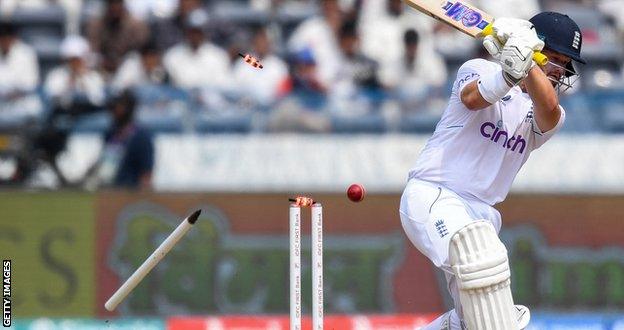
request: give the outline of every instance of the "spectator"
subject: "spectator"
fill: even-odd
[[[269,120],[269,131],[316,132],[329,132],[331,128],[331,124],[329,119],[325,113],[327,102],[327,91],[324,85],[318,81],[317,65],[311,50],[304,49],[294,54],[291,58],[291,71],[290,76],[283,84],[281,88],[281,93],[286,96],[282,99]]]
[[[280,84],[288,77],[288,68],[286,63],[279,57],[273,53],[272,43],[265,28],[261,28],[255,31],[252,42],[253,46],[253,55],[259,58],[264,67],[263,69],[259,70],[240,60],[234,65],[234,75],[236,82],[236,87],[256,104],[267,106],[275,102],[278,96]]]
[[[306,49],[311,50],[317,64],[317,69],[319,77],[318,81],[327,87],[333,83],[340,66],[336,59],[340,58],[340,51],[337,38],[339,31],[344,19],[344,13],[341,9],[337,0],[321,0],[320,3],[322,15],[313,17],[301,23],[293,33],[288,43],[288,49],[292,52],[296,52]]]
[[[345,21],[353,21],[357,22],[361,14],[363,4],[365,0],[348,0],[346,1],[342,1],[341,4],[344,9],[345,7]]]
[[[101,55],[102,67],[107,73],[113,74],[123,59],[130,51],[140,49],[147,41],[149,37],[149,30],[147,25],[131,16],[124,6],[123,0],[106,0],[106,7],[104,15],[100,18],[96,19],[90,21],[87,27],[87,35],[90,43],[93,50]]]
[[[363,54],[360,50],[356,22],[351,21],[343,24],[340,33],[340,45],[342,60],[340,71],[341,80],[346,80],[351,84],[360,88],[376,89],[381,87],[377,75],[378,65],[375,61]]]
[[[163,18],[156,20],[152,27],[152,31],[157,38],[156,39],[158,49],[162,51],[168,49],[184,39],[185,35],[185,26],[190,14],[196,10],[201,10],[202,6],[202,0],[179,0],[175,14],[169,18]]]
[[[87,59],[90,54],[89,44],[85,39],[79,36],[68,36],[63,41],[60,48],[60,53],[66,63],[56,68],[49,72],[46,78],[44,86],[44,91],[51,100],[53,104],[53,115],[64,114],[78,115],[94,111],[103,105],[105,97],[105,84],[103,79],[99,73],[87,66]]]
[[[209,41],[207,34],[205,30],[208,22],[208,15],[202,10],[197,10],[190,14],[185,25],[185,41],[178,44],[165,53],[163,61],[166,69],[169,74],[174,85],[181,88],[191,90],[208,89],[214,91],[222,90],[230,87],[231,71],[229,58],[226,51]]]
[[[21,123],[25,119],[40,116],[42,109],[41,103],[35,94],[35,90],[39,82],[39,71],[36,53],[30,46],[20,41],[16,35],[16,30],[14,25],[9,22],[0,22],[0,120],[5,122],[13,122],[17,124]]]
[[[63,7],[65,14],[66,21],[65,25],[67,34],[79,34],[80,32],[81,17],[83,6],[83,0],[58,0],[57,2]]]
[[[621,8],[623,8],[624,4],[624,0],[601,0],[597,1],[596,5],[600,12],[601,12],[612,20],[613,20],[615,27],[617,28],[620,40],[621,41],[624,36],[624,18],[620,13]]]
[[[34,140],[34,148],[42,159],[50,165],[62,185],[68,184],[62,173],[58,168],[57,163],[58,156],[65,148],[70,129],[75,119],[79,116],[99,111],[104,102],[105,83],[99,73],[87,67],[86,61],[90,52],[88,42],[80,36],[68,36],[61,43],[60,52],[65,62],[48,73],[44,85],[44,91],[50,100],[51,106],[51,113],[47,119],[47,123],[37,135]],[[29,172],[21,170],[25,173]]]
[[[60,6],[65,13],[65,28],[68,33],[79,33],[78,28],[83,0],[2,0],[0,3],[0,15],[11,16],[13,12],[19,9],[33,10],[42,12],[56,9],[54,7]]]
[[[113,99],[109,107],[113,120],[113,124],[110,130],[105,133],[103,150],[98,160],[87,172],[85,180],[87,188],[94,188],[100,185],[105,185],[126,188],[151,188],[152,173],[154,164],[154,147],[151,134],[145,129],[137,125],[134,120],[134,113],[137,101],[133,93],[127,90]]]
[[[447,76],[447,69],[443,60],[438,56],[430,57],[426,57],[419,45],[419,36],[417,32],[410,29],[405,32],[404,37],[405,53],[402,59],[392,70],[397,83],[393,85],[400,97],[404,102],[408,102],[412,107],[432,99],[436,96],[441,96],[440,94],[446,82]]]
[[[11,14],[18,8],[40,8],[48,5],[48,0],[4,0],[0,2],[0,14]]]
[[[111,83],[113,89],[119,91],[142,85],[161,85],[169,83],[169,77],[162,63],[162,56],[152,41],[141,48],[140,51],[130,54],[118,69]]]
[[[164,18],[170,18],[174,13],[178,4],[178,0],[125,0],[124,2],[127,9],[134,17],[143,21],[147,21],[155,17]]]
[[[379,79],[382,85],[391,89],[396,87],[400,81],[395,68],[397,64],[401,62],[406,50],[403,38],[405,31],[412,29],[419,32],[423,53],[427,50],[426,57],[440,57],[433,51],[434,47],[432,36],[435,20],[414,10],[405,10],[402,0],[366,0],[363,5],[360,21],[361,51],[379,64]]]
[[[379,92],[381,91],[381,85],[378,78],[378,64],[373,60],[361,53],[359,46],[359,38],[357,32],[357,27],[354,21],[344,23],[340,31],[339,41],[341,49],[341,63],[336,82],[332,89],[332,110],[350,116],[362,114],[370,111],[375,102],[381,100]]]
[[[162,59],[162,55],[152,41],[138,51],[130,55],[119,68],[111,84],[111,88],[115,93],[132,88],[138,103],[136,111],[138,119],[144,124],[152,128],[172,127],[181,121],[187,108],[186,93],[170,85],[171,79],[164,66]]]
[[[219,24],[219,29],[223,31],[213,31],[211,34],[211,40],[215,43],[220,45],[227,53],[232,67],[240,61],[240,53],[247,53],[253,50],[253,39],[255,36],[255,31],[249,31],[251,30],[238,27],[232,28],[229,27],[223,28],[223,24]],[[224,33],[227,38],[221,42],[218,38],[214,38],[215,34],[222,34],[225,30],[230,30]]]

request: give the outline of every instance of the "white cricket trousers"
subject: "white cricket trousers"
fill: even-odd
[[[416,179],[410,179],[401,197],[400,210],[400,216],[403,228],[407,236],[417,249],[432,261],[434,265],[444,271],[447,282],[447,287],[454,302],[455,309],[448,312],[423,328],[427,330],[450,330],[461,329],[460,323],[461,309],[457,284],[449,263],[449,250],[451,237],[459,230],[471,222],[478,220],[485,220],[491,222],[498,233],[501,227],[501,217],[499,212],[491,206],[478,200],[469,200],[440,185]]]

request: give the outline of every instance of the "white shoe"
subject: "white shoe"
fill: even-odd
[[[517,316],[518,325],[521,330],[526,328],[529,324],[530,318],[530,312],[529,308],[523,305],[515,305]],[[443,322],[440,330],[451,330],[451,317],[450,312],[447,318]],[[466,329],[465,325],[464,325],[463,321],[460,321],[461,325],[460,324],[461,329]]]

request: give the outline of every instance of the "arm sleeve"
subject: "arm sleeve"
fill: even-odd
[[[452,93],[459,97],[463,88],[471,82],[480,78],[481,75],[490,73],[496,70],[496,64],[490,62],[483,59],[473,59],[464,63],[458,70],[457,76],[453,84]]]
[[[559,107],[561,111],[560,117],[558,122],[555,127],[550,130],[546,132],[542,132],[539,128],[536,121],[535,116],[533,116],[531,124],[532,126],[533,135],[535,139],[535,149],[540,147],[550,139],[556,132],[560,130],[563,125],[565,121],[566,115],[565,111],[561,105]]]

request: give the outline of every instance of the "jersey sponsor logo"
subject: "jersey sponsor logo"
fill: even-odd
[[[484,20],[481,13],[470,8],[466,5],[460,2],[445,1],[446,3],[443,2],[442,8],[446,11],[445,14],[446,16],[450,17],[456,21],[461,21],[464,26],[469,27],[476,27],[482,30],[490,23],[488,21]]]
[[[497,127],[494,123],[490,122],[485,122],[480,128],[480,132],[482,136],[497,144],[502,140],[502,147],[509,149],[514,152],[517,150],[518,153],[523,154],[526,146],[526,140],[523,139],[522,135],[512,136],[510,137],[508,132]]]
[[[469,74],[468,74],[462,78],[458,80],[458,87],[460,87],[465,83],[470,80],[473,80],[474,77],[478,78],[481,76],[477,73],[471,73]]]

